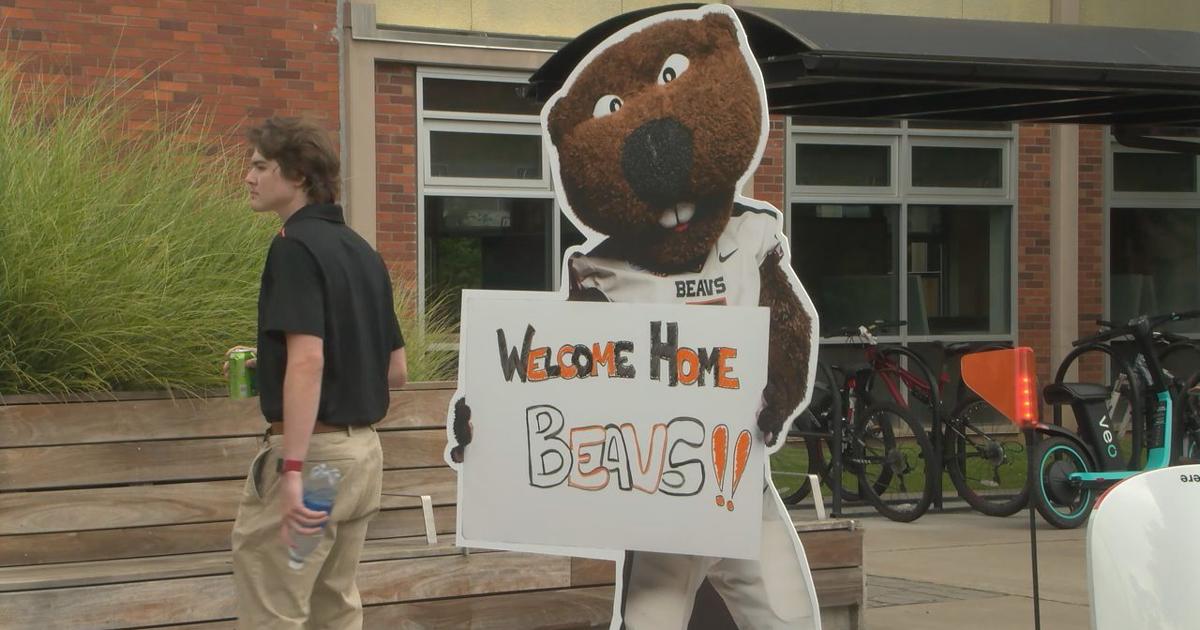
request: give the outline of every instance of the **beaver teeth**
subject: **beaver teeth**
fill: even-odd
[[[695,211],[695,205],[691,203],[681,202],[673,208],[664,211],[657,222],[664,228],[669,229],[673,229],[680,225],[688,223],[693,218]]]

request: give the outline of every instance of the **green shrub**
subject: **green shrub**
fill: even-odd
[[[398,283],[394,296],[400,322],[405,338],[409,381],[429,381],[454,380],[457,374],[458,328],[458,313],[450,310],[450,299],[443,294],[434,295],[428,291],[424,318],[416,317],[417,291],[415,287]]]
[[[0,395],[23,393],[76,393],[165,389],[188,394],[225,386],[219,370],[224,350],[237,343],[254,344],[257,292],[266,249],[279,223],[275,215],[257,216],[250,211],[240,176],[247,167],[245,148],[222,149],[192,114],[158,117],[153,132],[134,132],[121,89],[100,89],[82,97],[19,81],[13,73],[0,71]],[[397,288],[396,301],[408,347],[410,381],[441,380],[455,375],[456,325],[436,303],[422,326],[409,305],[417,303],[412,289]]]
[[[222,352],[235,342],[253,340],[258,280],[266,247],[275,227],[271,217],[254,217],[238,180],[246,158],[190,139],[204,134],[192,115],[159,118],[157,132],[133,132],[118,89],[101,90],[82,97],[67,97],[63,92],[18,82],[12,73],[0,74],[0,394],[87,392],[114,390],[179,389],[189,392],[222,385],[219,367]]]

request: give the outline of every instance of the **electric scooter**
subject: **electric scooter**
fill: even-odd
[[[1141,469],[1130,469],[1128,460],[1121,455],[1110,407],[1110,390],[1103,385],[1088,383],[1056,383],[1046,386],[1043,392],[1046,403],[1057,406],[1071,405],[1080,431],[1075,433],[1056,425],[1037,423],[1035,430],[1041,439],[1030,452],[1034,464],[1033,495],[1037,509],[1048,522],[1059,528],[1075,528],[1087,522],[1097,495],[1110,485],[1144,471],[1160,469],[1170,465],[1174,418],[1173,401],[1154,343],[1154,329],[1168,323],[1200,316],[1200,310],[1149,317],[1142,315],[1131,320],[1124,326],[1113,327],[1094,336],[1074,341],[1075,346],[1099,343],[1126,336],[1132,336],[1139,356],[1139,371],[1149,391],[1141,392],[1142,387],[1133,387],[1134,396],[1141,395],[1150,412],[1145,441],[1149,453]],[[1144,422],[1143,418],[1134,417],[1132,422]]]
[[[1090,493],[1143,472],[1113,469],[1097,470],[1092,448],[1109,460],[1121,459],[1108,448],[1113,436],[1105,436],[1108,392],[1103,386],[1082,387],[1078,384],[1056,384],[1048,387],[1045,396],[1062,404],[1072,404],[1088,441],[1060,427],[1039,422],[1035,359],[1030,347],[975,353],[962,358],[962,381],[1023,431],[1028,451],[1027,478],[1039,484],[1036,492],[1031,492],[1028,505],[1035,629],[1040,630],[1040,611],[1035,510],[1055,492],[1072,492],[1070,498],[1085,503],[1077,508],[1076,525],[1083,522],[1095,507]],[[1123,531],[1120,525],[1099,527],[1100,534],[1089,530],[1089,581],[1093,604],[1093,627],[1099,630],[1132,627],[1152,627],[1173,630],[1194,627],[1189,625],[1108,624],[1103,610],[1111,601],[1097,606],[1097,599],[1109,597],[1108,593],[1126,588],[1125,605],[1141,597],[1144,609],[1155,604],[1145,600],[1146,589],[1159,581],[1108,570],[1112,567],[1139,564],[1112,560],[1121,553],[1109,553],[1114,545],[1102,548],[1106,533],[1119,532],[1114,540],[1129,540],[1136,537],[1159,539],[1167,532],[1181,543],[1181,555],[1155,554],[1167,564],[1190,575],[1178,583],[1191,585],[1197,564],[1187,559],[1200,557],[1200,545],[1194,535],[1200,511],[1190,504],[1179,521],[1162,518],[1166,511],[1158,492],[1152,492],[1139,509],[1146,526],[1137,536]],[[1171,401],[1150,341],[1154,326],[1188,317],[1200,316],[1200,312],[1136,318],[1126,327],[1110,329],[1081,344],[1133,334],[1146,354],[1152,371],[1152,391],[1157,407],[1150,431],[1148,468],[1155,467],[1153,487],[1160,487],[1175,471],[1160,470],[1169,465]],[[1047,470],[1046,463],[1060,452],[1078,465],[1077,470],[1051,466],[1056,486],[1048,489],[1038,472]],[[1186,485],[1191,502],[1200,496],[1200,466],[1180,469],[1179,482]],[[1135,606],[1114,607],[1113,620],[1140,618]],[[1171,610],[1191,606],[1191,594],[1186,592],[1182,598],[1170,595]],[[1157,566],[1148,566],[1141,557],[1142,574],[1173,575]],[[1173,593],[1179,590],[1168,582],[1151,591]],[[1128,516],[1109,517],[1118,509],[1106,509],[1104,523]],[[1133,485],[1145,495],[1146,484]],[[1188,624],[1194,615],[1185,615]]]

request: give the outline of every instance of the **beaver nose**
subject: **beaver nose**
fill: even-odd
[[[663,118],[646,122],[629,135],[622,148],[621,162],[624,175],[636,195],[645,202],[656,208],[672,206],[683,198],[688,190],[693,157],[692,132],[676,119]]]

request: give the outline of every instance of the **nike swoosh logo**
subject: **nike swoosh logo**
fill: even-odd
[[[718,254],[719,262],[723,263],[726,261],[734,254],[740,250],[736,249],[724,255]]]

